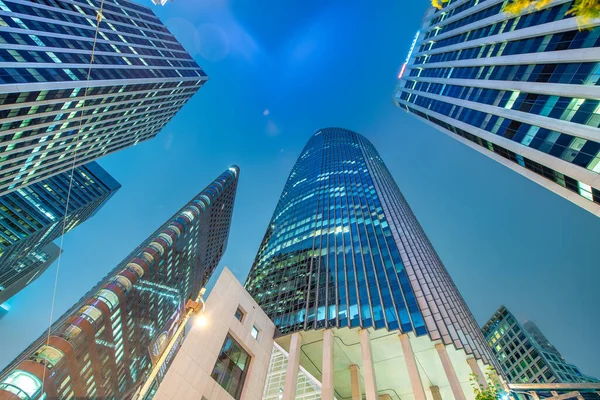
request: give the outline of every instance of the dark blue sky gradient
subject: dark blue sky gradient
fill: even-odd
[[[510,308],[520,320],[533,319],[566,358],[588,374],[600,377],[600,344],[596,338],[600,328],[599,219],[506,168],[396,109],[391,101],[397,75],[426,8],[428,1],[384,0],[377,1],[177,0],[155,11],[209,75],[209,81],[157,138],[99,160],[101,164],[124,186],[96,216],[65,236],[53,317],[58,317],[156,228],[232,163],[242,167],[229,246],[222,262],[244,281],[291,167],[311,134],[321,127],[340,126],[365,134],[377,147],[480,324],[485,322],[502,303]],[[11,310],[0,322],[0,367],[6,365],[48,326],[56,265],[10,301]]]

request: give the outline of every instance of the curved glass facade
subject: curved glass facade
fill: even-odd
[[[488,349],[470,312],[373,145],[361,135],[342,128],[328,128],[317,131],[306,145],[291,172],[260,248],[245,287],[283,333],[330,327],[366,327],[396,329],[421,335],[428,334],[432,339],[456,346],[487,361]]]

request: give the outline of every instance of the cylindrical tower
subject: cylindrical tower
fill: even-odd
[[[362,136],[349,130],[338,128],[328,128],[317,131],[306,145],[292,170],[276,208],[245,286],[284,334],[324,328],[365,328],[397,330],[403,333],[413,332],[417,336],[429,335],[432,341],[454,346],[487,363],[492,362],[492,356],[471,313],[374,146]]]

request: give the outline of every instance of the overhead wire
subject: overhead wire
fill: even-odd
[[[84,92],[80,107],[81,111],[79,117],[79,124],[77,133],[73,144],[75,147],[73,154],[73,160],[71,165],[70,176],[65,207],[60,243],[60,247],[61,251],[58,257],[53,290],[48,328],[47,333],[46,346],[49,346],[51,332],[59,274],[62,256],[62,250],[64,239],[64,235],[70,220],[69,215],[69,208],[75,168],[77,159],[78,145],[82,134],[81,130],[83,125],[83,121],[92,68],[94,61],[94,57],[100,24],[104,18],[103,13],[104,0],[100,0],[100,5],[96,15],[96,23],[94,36],[91,51],[90,61],[87,74]],[[46,369],[44,367],[42,377],[42,389],[44,386]]]

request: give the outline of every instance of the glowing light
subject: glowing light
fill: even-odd
[[[196,323],[195,321],[196,326],[201,327],[203,327],[207,325],[208,323],[208,321],[205,315],[201,315],[196,318]]]
[[[402,76],[405,70],[407,64],[405,63],[404,63],[398,76],[398,78],[399,80]]]
[[[409,61],[416,44],[420,33],[420,31],[418,31],[415,36],[412,42],[407,56],[400,72],[398,76],[398,80],[402,77],[406,67]]]

